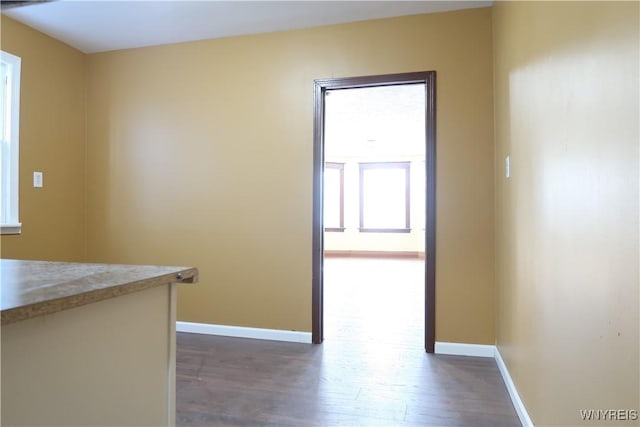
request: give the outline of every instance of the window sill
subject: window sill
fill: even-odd
[[[343,227],[337,227],[335,228],[325,228],[325,232],[344,232],[345,230],[345,228]]]
[[[359,228],[360,233],[361,232],[383,233],[408,233],[412,232],[410,228],[398,229],[374,228]]]
[[[10,235],[21,234],[21,223],[17,223],[19,224],[4,224],[0,225],[0,234],[3,235]]]

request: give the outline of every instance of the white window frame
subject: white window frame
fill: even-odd
[[[0,168],[1,183],[0,188],[0,226],[1,234],[21,234],[21,224],[19,220],[19,129],[21,58],[0,50],[1,62],[7,66],[6,79],[2,78],[3,92],[6,88],[6,103],[1,106],[2,113],[8,115],[8,119],[2,140]]]

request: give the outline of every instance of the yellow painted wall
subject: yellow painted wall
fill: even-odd
[[[639,308],[639,65],[639,2],[500,2],[494,6],[496,162],[496,245],[498,296],[498,347],[536,427],[582,425],[579,409],[640,409]],[[503,158],[510,153],[512,179],[504,179]],[[621,421],[609,421],[607,425],[628,425]]]
[[[1,240],[1,254],[3,258],[38,259],[69,261],[82,261],[84,257],[85,241],[85,73],[86,67],[84,54],[60,42],[2,15],[0,48],[22,58],[21,71],[19,213],[22,226],[22,235],[2,235]],[[43,171],[44,188],[33,188],[32,171]]]
[[[199,286],[180,288],[178,318],[185,321],[311,331],[312,133],[313,79],[436,70],[438,95],[437,340],[493,344],[495,339],[493,215],[493,135],[491,9],[480,9],[370,21],[295,31],[185,43],[89,55],[88,62],[87,183],[87,256],[89,261],[196,265],[202,272]]]

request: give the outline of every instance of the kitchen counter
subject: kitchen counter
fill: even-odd
[[[2,288],[0,303],[1,316],[0,324],[4,325],[33,317],[52,313],[158,286],[173,283],[192,283],[197,280],[198,271],[194,268],[176,267],[77,263],[13,260],[1,259],[0,264],[0,281]]]
[[[175,426],[175,367],[176,363],[175,336],[177,284],[197,282],[198,272],[196,268],[50,262],[38,261],[0,260],[1,320],[1,403],[0,426],[146,426]]]

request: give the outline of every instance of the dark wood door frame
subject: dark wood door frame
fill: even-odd
[[[312,279],[312,343],[319,344],[324,340],[323,321],[323,268],[324,246],[323,203],[324,139],[325,97],[327,90],[425,83],[425,101],[426,183],[425,282],[425,348],[428,353],[433,353],[435,345],[435,303],[436,205],[436,71],[343,78],[322,79],[314,81],[313,188]]]

